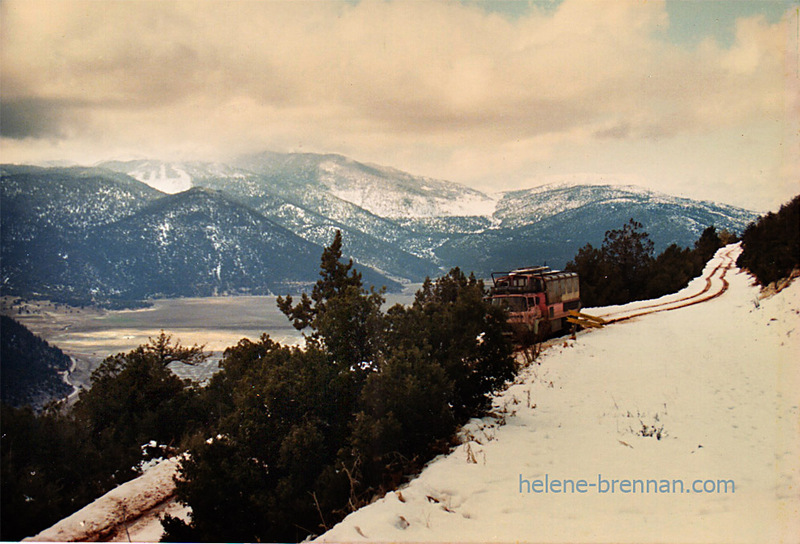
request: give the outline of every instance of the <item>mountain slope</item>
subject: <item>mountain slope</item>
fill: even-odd
[[[393,221],[379,217],[350,203],[318,189],[290,190],[280,187],[285,181],[274,179],[262,174],[249,174],[243,177],[227,178],[214,177],[196,179],[198,185],[223,191],[255,209],[273,221],[290,230],[308,241],[324,246],[331,241],[336,230],[341,230],[346,242],[346,250],[358,263],[376,269],[396,278],[414,279],[437,274],[440,269],[428,259],[407,250],[403,245],[403,229]]]
[[[336,230],[343,231],[347,252],[360,264],[400,279],[416,279],[438,274],[441,270],[426,256],[421,256],[405,250],[398,242],[404,239],[401,228],[393,221],[378,216],[332,194],[318,182],[319,170],[316,165],[324,159],[312,160],[316,156],[267,154],[240,158],[236,166],[213,163],[160,163],[156,161],[101,162],[102,167],[141,176],[146,181],[160,172],[180,172],[189,176],[192,186],[209,188],[224,192],[308,241],[323,246],[328,245]]]
[[[740,233],[756,216],[751,212],[729,206],[674,197],[631,186],[591,185],[587,180],[553,184],[489,196],[460,185],[411,175],[394,169],[360,163],[338,155],[261,153],[238,158],[230,165],[187,163],[170,167],[192,173],[192,184],[223,190],[306,239],[321,245],[336,227],[342,230],[356,260],[396,277],[416,281],[457,266],[486,277],[490,271],[543,261],[562,267],[584,243],[600,244],[606,231],[619,227],[632,217],[642,223],[660,251],[673,242],[685,247],[691,246],[707,225]],[[138,163],[126,166],[131,171]]]
[[[335,155],[289,154],[263,153],[238,160],[237,166],[261,174],[277,193],[309,210],[398,246],[409,253],[428,260],[444,270],[457,266],[485,277],[494,270],[544,262],[561,267],[586,243],[600,244],[607,230],[619,228],[632,217],[643,224],[659,251],[673,243],[689,248],[707,225],[740,233],[756,216],[751,212],[729,206],[674,197],[632,186],[590,185],[579,183],[556,184],[490,196],[460,186],[412,176],[392,169],[369,166]],[[434,196],[439,193],[447,195],[448,206]],[[402,276],[418,281],[422,277],[407,273]]]
[[[134,214],[104,228],[94,230],[87,239],[87,247],[98,248],[90,259],[96,278],[114,278],[106,287],[110,292],[118,291],[123,298],[136,299],[166,296],[203,296],[242,293],[267,294],[296,282],[312,283],[321,248],[305,241],[222,194],[205,189],[196,188],[160,199]]]
[[[132,178],[106,169],[39,169],[31,167],[3,167],[2,188],[3,229],[2,250],[3,294],[44,297],[80,305],[91,302],[126,305],[142,299],[160,296],[196,296],[217,294],[293,292],[315,281],[322,246],[301,238],[225,193],[199,188],[168,196]],[[398,289],[399,285],[377,272],[361,266],[366,283]],[[325,245],[333,238],[333,228],[318,232]],[[392,256],[392,251],[384,247],[383,251]]]
[[[518,191],[504,194],[493,217],[497,227],[453,237],[441,245],[435,252],[443,263],[469,262],[475,272],[486,277],[493,271],[510,269],[528,264],[546,262],[552,266],[563,267],[587,242],[599,247],[606,231],[621,228],[631,217],[641,223],[659,252],[673,243],[690,248],[708,225],[740,233],[756,216],[751,212],[729,206],[674,197],[628,186],[550,185],[525,191]]]
[[[109,170],[79,167],[67,168],[44,168],[29,166],[1,165],[0,170],[0,195],[3,204],[2,217],[3,235],[18,241],[30,241],[51,227],[68,230],[71,235],[95,226],[110,223],[139,209],[149,202],[161,197],[163,193],[131,178]]]
[[[57,300],[82,304],[92,299],[83,287],[85,283],[81,278],[86,272],[81,259],[76,259],[76,254],[94,250],[85,243],[90,231],[128,216],[161,197],[162,193],[125,175],[99,168],[45,168],[3,165],[0,169],[0,239],[2,282],[2,294],[13,294],[47,296]]]
[[[752,220],[753,214],[748,211],[727,205],[676,197],[630,185],[592,185],[569,183],[557,183],[540,186],[532,189],[504,193],[493,216],[501,227],[511,228],[528,225],[561,213],[577,211],[588,205],[601,206],[611,209],[624,208],[657,210],[658,208],[675,210],[680,209],[691,210],[691,213],[702,217],[702,221],[715,224],[719,229],[744,224]]]
[[[4,403],[14,406],[31,405],[35,408],[40,408],[50,400],[61,398],[72,392],[72,387],[62,379],[62,374],[67,372],[72,364],[70,358],[59,349],[49,344],[31,332],[24,326],[9,317],[1,315],[0,323],[0,397]]]
[[[352,204],[377,216],[390,219],[414,217],[465,216],[490,214],[494,208],[495,199],[460,184],[416,176],[391,168],[361,163],[339,155],[299,154],[278,154],[269,152],[240,158],[236,161],[237,165],[272,179],[288,194],[302,198],[308,190],[318,194],[328,194]]]

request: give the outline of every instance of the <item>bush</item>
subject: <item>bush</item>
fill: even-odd
[[[748,269],[762,286],[789,276],[793,270],[800,265],[800,194],[790,202],[782,206],[777,213],[769,213],[747,227],[742,235],[742,253],[736,262],[739,267]]]

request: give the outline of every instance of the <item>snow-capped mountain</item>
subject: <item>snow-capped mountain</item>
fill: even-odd
[[[417,282],[457,266],[485,278],[492,272],[540,262],[561,268],[585,243],[600,245],[607,230],[619,228],[631,218],[641,222],[659,251],[671,244],[690,247],[708,225],[740,233],[757,215],[741,208],[669,196],[629,185],[597,184],[597,179],[550,184],[525,190],[488,195],[458,184],[416,176],[395,169],[362,163],[337,155],[264,153],[241,157],[228,163],[184,162],[168,163],[151,160],[109,161],[92,168],[2,167],[3,290],[9,293],[43,293],[56,298],[95,300],[98,292],[110,297],[270,291],[279,275],[283,282],[314,280],[317,266],[315,257],[339,229],[343,233],[346,253],[379,285],[397,285],[394,280]],[[173,206],[184,207],[200,200],[218,207],[216,214],[182,213],[182,226],[168,221]],[[285,241],[275,247],[299,249],[302,256],[270,248],[276,236]],[[141,279],[149,276],[160,288],[147,288]],[[188,290],[186,278],[204,287]],[[143,273],[131,273],[134,262]],[[134,290],[126,282],[139,282]],[[184,274],[172,280],[170,274]]]
[[[165,162],[153,160],[107,161],[97,165],[117,172],[124,173],[165,193],[172,194],[198,186],[223,180],[244,181],[257,176],[270,180],[274,191],[301,201],[309,197],[308,192],[321,192],[353,205],[377,216],[391,219],[412,217],[417,218],[449,216],[489,216],[493,213],[497,198],[452,182],[417,176],[392,168],[359,162],[340,155],[298,154],[281,154],[266,152],[237,159],[230,164],[194,162]]]
[[[458,184],[427,178],[419,178],[398,170],[372,165],[364,165],[337,155],[319,164],[319,182],[335,196],[381,217],[394,219],[412,217],[489,216],[495,211],[496,199]]]
[[[172,168],[168,169],[163,163],[157,171],[138,171],[131,174],[131,176],[167,194],[172,194],[184,191],[191,188],[191,177],[184,171],[178,168]]]
[[[227,165],[219,163],[191,162],[169,162],[147,159],[136,159],[134,160],[123,160],[105,161],[97,164],[96,166],[117,172],[126,174],[139,181],[163,193],[174,194],[185,191],[199,184],[193,180],[200,180],[212,177],[235,178],[244,176],[244,174]]]
[[[3,167],[0,195],[2,202],[2,294],[29,295],[78,304],[97,302],[126,305],[150,297],[205,296],[220,294],[262,294],[291,292],[315,282],[322,246],[305,240],[227,194],[200,187],[168,196],[130,177],[99,168],[42,169],[33,167]],[[366,282],[398,288],[389,278],[362,266]]]
[[[193,184],[225,191],[309,240],[322,245],[332,229],[344,227],[352,237],[371,239],[354,243],[354,257],[399,278],[411,278],[415,274],[391,265],[383,266],[366,247],[388,243],[403,252],[405,266],[411,265],[406,256],[422,259],[442,268],[467,265],[483,275],[496,266],[498,252],[515,256],[514,263],[549,260],[561,267],[581,244],[601,242],[606,230],[618,227],[632,217],[643,223],[660,250],[672,243],[690,246],[706,226],[740,232],[756,215],[740,208],[670,196],[630,185],[613,185],[612,180],[589,176],[575,176],[531,189],[488,195],[454,183],[415,176],[395,169],[361,163],[339,155],[261,153],[241,157],[227,165],[208,163],[183,163],[179,168],[191,174]],[[437,272],[429,268],[422,276]],[[459,247],[475,248],[464,253]],[[486,267],[475,262],[487,261]],[[554,225],[551,218],[560,218]]]
[[[648,206],[671,206],[702,211],[709,215],[709,219],[716,219],[715,225],[721,228],[729,223],[748,222],[752,220],[752,212],[726,205],[677,197],[653,191],[635,185],[591,184],[576,182],[557,182],[525,190],[507,192],[502,195],[493,216],[501,227],[517,227],[531,224],[561,213],[572,211],[590,205],[606,205],[611,207]]]

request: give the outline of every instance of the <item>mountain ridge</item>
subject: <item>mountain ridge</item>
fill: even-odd
[[[302,188],[313,186],[315,181],[322,182],[336,196],[384,218],[405,219],[409,216],[377,211],[374,207],[344,190],[340,190],[342,177],[352,178],[352,174],[345,172],[344,176],[319,176],[320,172],[324,174],[332,174],[331,165],[338,168],[351,167],[377,177],[391,178],[390,183],[407,185],[411,192],[423,194],[432,188],[425,185],[434,185],[441,191],[471,195],[491,204],[499,204],[502,200],[521,195],[536,195],[541,193],[582,188],[599,188],[612,189],[630,194],[671,201],[684,201],[722,207],[732,210],[743,210],[743,208],[719,201],[676,196],[644,187],[626,180],[620,183],[612,183],[614,176],[586,174],[576,177],[559,177],[527,188],[493,192],[487,192],[470,188],[460,183],[424,176],[416,176],[394,167],[358,161],[336,153],[321,154],[311,153],[280,153],[266,151],[239,157],[227,163],[194,161],[168,162],[148,159],[120,160],[98,162],[96,166],[127,174],[144,183],[157,178],[154,174],[158,171],[170,170],[192,176],[193,186],[205,184],[211,179],[236,178],[242,179],[255,175],[267,175],[271,178],[291,171],[291,182]],[[416,213],[415,218],[456,217],[483,217],[490,218],[498,211],[493,207],[483,206],[478,214],[473,210],[466,214],[448,213]],[[144,169],[142,165],[150,165],[151,170]],[[744,210],[752,214],[757,212]],[[336,180],[331,183],[329,178]]]
[[[633,185],[591,184],[560,180],[541,186],[489,195],[455,183],[409,174],[393,168],[359,162],[337,154],[262,152],[224,163],[194,161],[169,163],[146,159],[101,162],[94,167],[50,168],[2,165],[2,292],[41,296],[115,299],[267,292],[314,283],[318,257],[338,229],[343,232],[346,256],[354,259],[371,284],[397,290],[402,282],[419,282],[456,266],[486,278],[492,271],[545,262],[560,268],[587,242],[598,246],[607,230],[620,227],[631,217],[642,223],[659,251],[672,243],[690,247],[708,225],[740,233],[757,214],[734,206],[667,195]],[[145,276],[163,285],[157,289],[136,282]],[[167,215],[182,218],[170,229],[164,221]],[[214,207],[190,213],[191,202]],[[161,192],[147,183],[166,188]]]

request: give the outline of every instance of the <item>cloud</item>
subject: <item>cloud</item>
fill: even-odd
[[[67,121],[73,116],[71,112],[78,105],[74,101],[60,100],[51,100],[36,98],[20,98],[22,99],[0,100],[0,112],[2,112],[2,121],[0,125],[0,136],[11,139],[44,138],[49,139],[66,137],[64,127],[71,123]]]
[[[766,119],[780,122],[787,115],[787,21],[771,24],[759,17],[738,20],[734,44],[727,48],[710,38],[690,46],[668,41],[669,18],[663,2],[591,2],[568,0],[542,11],[531,5],[509,17],[481,7],[480,3],[442,2],[191,2],[45,2],[13,0],[2,3],[3,125],[3,138],[80,138],[86,149],[133,148],[142,152],[231,153],[267,147],[341,152],[461,181],[489,184],[492,178],[520,179],[549,159],[565,168],[569,156],[604,154],[603,145],[658,143],[726,130],[743,130]]]

